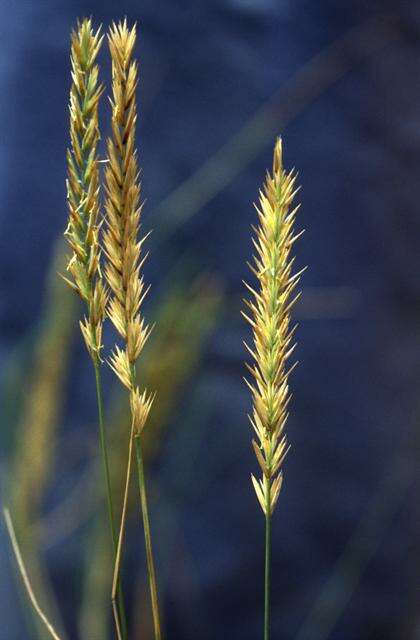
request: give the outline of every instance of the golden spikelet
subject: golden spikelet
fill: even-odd
[[[102,338],[102,327],[106,303],[106,295],[102,281],[99,262],[100,256],[98,236],[99,184],[97,147],[99,139],[98,116],[98,103],[104,88],[98,83],[98,67],[95,61],[102,42],[99,29],[95,33],[90,19],[84,19],[71,34],[71,46],[72,83],[70,93],[70,131],[71,147],[67,152],[68,177],[67,182],[67,196],[69,212],[69,220],[65,235],[73,251],[67,267],[70,277],[65,279],[87,304],[87,317],[80,325],[89,352],[93,359],[98,359]]]
[[[137,113],[136,106],[136,91],[138,79],[137,62],[131,58],[136,39],[136,26],[128,29],[126,20],[117,25],[113,23],[108,37],[112,63],[112,135],[107,142],[108,161],[105,172],[106,192],[106,226],[103,237],[106,259],[105,276],[111,292],[108,308],[108,315],[125,344],[124,350],[116,347],[110,361],[111,366],[121,381],[129,390],[134,423],[137,433],[143,428],[152,399],[140,392],[135,383],[135,364],[151,331],[140,314],[142,303],[147,292],[141,271],[145,258],[142,248],[145,238],[138,239],[142,206],[140,202],[140,184],[135,140]]]
[[[145,286],[141,270],[146,257],[142,249],[145,238],[139,239],[140,220],[142,207],[140,200],[140,186],[135,139],[137,112],[136,108],[137,64],[132,56],[136,38],[136,26],[128,29],[126,20],[112,25],[108,37],[112,63],[112,135],[107,142],[108,161],[105,172],[106,192],[106,222],[104,234],[104,250],[106,257],[105,274],[111,293],[108,309],[108,315],[124,342],[124,350],[116,346],[110,360],[110,365],[122,383],[129,391],[132,420],[126,477],[117,553],[115,559],[112,600],[117,637],[122,640],[121,625],[115,599],[120,570],[122,542],[125,528],[133,446],[135,450],[151,600],[155,640],[161,640],[159,608],[146,492],[141,433],[145,425],[154,398],[145,389],[142,393],[136,383],[136,362],[151,332],[141,314],[141,307],[148,290]]]
[[[246,382],[251,390],[253,401],[253,412],[250,420],[257,437],[252,443],[262,474],[262,479],[258,481],[253,475],[252,480],[258,500],[266,516],[271,516],[276,505],[282,484],[282,464],[287,451],[287,440],[284,432],[290,399],[289,380],[291,369],[287,367],[287,361],[294,349],[293,338],[296,327],[291,328],[290,310],[300,294],[295,293],[302,272],[292,275],[292,266],[295,260],[290,256],[292,245],[301,234],[294,235],[294,224],[298,207],[290,208],[296,192],[295,185],[296,177],[293,172],[285,173],[282,163],[282,144],[280,138],[275,143],[272,174],[267,173],[265,184],[259,198],[258,216],[259,224],[254,230],[255,234],[253,242],[255,248],[254,265],[249,265],[259,284],[256,290],[246,285],[253,298],[246,303],[250,313],[244,315],[253,329],[253,348],[246,346],[253,359],[253,363],[247,366],[254,379],[253,383]]]

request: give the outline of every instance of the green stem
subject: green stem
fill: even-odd
[[[99,425],[100,443],[105,481],[109,523],[114,553],[114,557],[116,556],[118,543],[114,521],[114,513],[112,495],[107,444],[105,431],[102,386],[99,359],[94,360],[97,401],[98,409]],[[118,605],[121,621],[123,638],[126,640],[127,636],[127,626],[124,602],[121,586],[119,580],[118,587]]]
[[[155,640],[161,640],[161,634],[158,601],[156,578],[152,547],[146,490],[144,468],[141,440],[140,436],[136,434],[135,439],[136,456],[140,496],[143,521],[147,563],[150,592],[152,605],[153,622],[154,626]]]
[[[267,481],[268,486],[266,492],[267,499],[265,521],[265,576],[264,599],[264,640],[269,640],[270,634],[270,589],[271,567],[271,510],[270,501],[271,495],[269,481]]]

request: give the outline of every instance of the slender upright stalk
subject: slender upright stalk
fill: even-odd
[[[295,192],[295,174],[284,171],[282,159],[282,144],[279,138],[274,147],[272,174],[267,173],[264,186],[260,193],[258,212],[258,226],[254,227],[255,237],[253,241],[255,251],[254,262],[250,267],[258,283],[256,289],[246,284],[252,299],[246,302],[250,314],[243,314],[253,329],[253,346],[247,348],[253,360],[252,364],[247,366],[253,378],[253,383],[247,382],[253,398],[253,409],[250,421],[257,438],[251,442],[263,477],[258,480],[251,475],[257,498],[265,516],[265,568],[264,591],[264,640],[269,640],[270,634],[271,529],[271,519],[279,497],[283,478],[283,462],[288,449],[285,428],[288,416],[288,408],[291,396],[289,390],[289,377],[292,369],[287,366],[288,359],[294,350],[293,338],[296,327],[291,327],[291,309],[299,296],[294,293],[299,281],[300,273],[292,275],[294,259],[291,255],[292,246],[300,234],[295,234],[294,227],[295,217],[298,207],[290,208]]]
[[[42,622],[51,637],[55,640],[61,640],[61,638],[39,604],[29,579],[17,540],[12,520],[8,509],[4,507],[3,514],[5,519],[6,525],[12,546],[21,576],[26,590],[32,605],[39,618]]]
[[[99,424],[100,445],[103,465],[103,470],[106,488],[106,496],[109,524],[114,553],[115,557],[117,555],[118,545],[118,541],[115,527],[115,523],[110,474],[107,443],[105,430],[104,419],[103,398],[100,366],[99,359],[94,360],[97,401]],[[123,595],[120,583],[118,579],[116,588],[117,592],[118,606],[121,623],[121,630],[122,638],[127,638],[127,623]]]
[[[264,640],[269,640],[270,634],[270,597],[271,575],[271,515],[268,508],[265,515],[265,569],[264,592]],[[270,498],[270,493],[268,490],[268,501]]]
[[[103,399],[100,366],[96,360],[94,363],[96,386],[97,400],[99,423],[100,444],[103,464],[104,477],[105,479],[109,524],[113,545],[116,550],[117,541],[114,520],[114,515],[111,486],[107,446],[103,415]]]
[[[133,442],[134,438],[134,424],[132,424],[129,441],[128,454],[128,458],[126,472],[125,486],[123,500],[118,538],[115,560],[111,596],[114,619],[116,630],[118,640],[122,640],[122,634],[124,630],[123,622],[120,618],[117,602],[118,585],[120,580],[120,571],[122,555],[122,550],[124,538],[126,522],[129,490],[131,475]]]
[[[148,574],[151,598],[155,640],[161,640],[161,634],[157,587],[156,576],[153,554],[150,527],[147,498],[141,438],[140,434],[135,437],[135,443],[136,457],[141,507],[143,522]]]

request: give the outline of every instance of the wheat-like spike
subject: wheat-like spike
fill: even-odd
[[[133,415],[142,417],[135,421],[139,431],[144,425],[144,416],[148,413],[150,398],[136,387],[133,371],[137,360],[149,335],[150,331],[141,315],[141,306],[147,291],[141,271],[144,259],[142,248],[145,238],[139,239],[140,222],[142,207],[140,200],[141,191],[135,141],[137,113],[135,97],[138,79],[137,63],[132,57],[136,36],[136,27],[128,28],[125,21],[112,25],[108,38],[112,62],[112,135],[107,142],[108,161],[105,172],[106,192],[106,221],[103,239],[106,258],[105,276],[111,292],[111,297],[108,307],[108,314],[116,329],[125,342],[125,353],[116,350],[111,361],[112,367],[124,385],[130,389]]]
[[[292,276],[291,248],[297,236],[293,233],[297,208],[290,209],[295,193],[296,176],[293,172],[285,173],[282,162],[282,143],[280,137],[275,144],[272,174],[267,173],[264,187],[260,194],[257,210],[259,222],[253,242],[256,251],[251,269],[258,281],[258,288],[247,287],[252,296],[251,300],[246,302],[250,315],[243,314],[253,329],[253,348],[247,347],[253,359],[253,364],[247,366],[254,380],[249,384],[253,400],[253,411],[250,420],[258,440],[252,442],[262,474],[262,481],[252,478],[258,500],[266,516],[271,516],[277,503],[282,481],[282,464],[288,448],[284,430],[288,414],[287,410],[290,399],[289,382],[290,369],[287,362],[295,347],[292,343],[295,327],[291,327],[290,311],[297,298],[295,291],[300,279],[300,272]]]
[[[97,147],[99,139],[98,116],[98,103],[104,87],[98,82],[98,66],[95,61],[103,40],[99,28],[95,33],[90,19],[84,19],[71,34],[71,51],[72,83],[70,93],[70,137],[71,145],[67,152],[67,197],[69,212],[68,224],[65,234],[73,252],[67,267],[70,277],[65,279],[87,304],[88,311],[87,316],[81,324],[81,329],[91,357],[98,360],[102,339],[102,327],[106,303],[106,294],[103,284],[100,270],[99,231],[98,223],[99,205],[99,181]]]
[[[142,250],[145,238],[139,239],[140,222],[142,209],[140,198],[141,192],[135,142],[137,113],[136,102],[136,91],[138,79],[137,61],[132,58],[136,37],[136,25],[129,29],[126,20],[110,27],[108,39],[112,63],[112,116],[111,121],[112,135],[107,142],[107,154],[108,160],[105,172],[106,194],[105,211],[106,215],[103,243],[106,258],[105,275],[111,294],[107,314],[125,343],[124,351],[116,347],[110,361],[111,366],[124,386],[129,389],[132,424],[129,445],[129,462],[134,442],[135,447],[149,580],[155,636],[155,640],[161,640],[160,620],[145,482],[141,437],[153,400],[145,389],[142,393],[136,383],[136,362],[151,331],[141,314],[141,307],[148,290],[141,272],[145,257]],[[112,594],[113,607],[117,636],[121,635],[120,620],[115,604],[115,590],[120,570],[121,551],[116,556]],[[120,525],[119,546],[120,551],[125,528],[125,500]],[[127,484],[130,476],[130,464],[127,469]]]

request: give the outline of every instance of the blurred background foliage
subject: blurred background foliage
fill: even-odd
[[[298,168],[302,187],[301,227],[308,230],[297,248],[299,266],[310,265],[297,311],[300,365],[293,379],[293,406],[289,429],[292,446],[274,529],[273,636],[310,640],[417,640],[420,636],[418,468],[420,347],[419,286],[420,20],[419,3],[245,0],[156,1],[82,2],[5,0],[0,7],[0,98],[1,370],[0,482],[2,502],[10,505],[36,594],[66,638],[100,639],[110,635],[110,548],[103,504],[92,371],[78,329],[79,303],[57,276],[65,262],[61,233],[65,225],[65,149],[68,142],[69,33],[78,16],[91,15],[105,26],[122,15],[139,22],[141,67],[139,144],[145,198],[144,231],[152,230],[145,278],[152,283],[145,314],[156,326],[139,368],[140,381],[158,394],[146,433],[151,509],[167,638],[228,638],[259,638],[262,610],[262,523],[248,477],[254,468],[247,417],[250,401],[243,379],[247,328],[240,316],[255,213],[252,206],[270,159],[274,135],[283,134],[286,165]],[[124,583],[133,638],[152,638],[140,521],[132,493],[124,566]],[[5,531],[0,529],[0,639],[43,638],[22,591]],[[128,438],[126,397],[105,369],[107,422],[116,502],[122,494]],[[105,79],[110,77],[105,49],[100,59]],[[107,133],[107,105],[103,100],[103,138]],[[113,335],[108,326],[104,342],[109,345]]]

